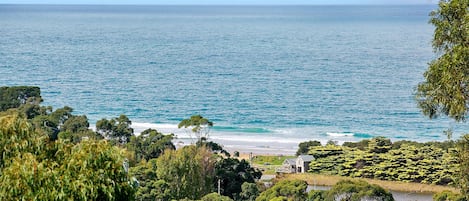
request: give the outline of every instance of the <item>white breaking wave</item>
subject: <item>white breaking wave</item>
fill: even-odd
[[[178,126],[175,124],[160,124],[148,123],[144,123],[134,122],[133,124],[132,122],[132,127],[135,128],[139,127],[140,128],[152,128],[157,129],[155,128],[166,129],[178,129]]]
[[[308,128],[287,128],[283,129],[272,129],[273,132],[269,133],[261,133],[245,132],[241,129],[236,131],[230,130],[216,130],[212,129],[209,136],[209,140],[219,143],[228,148],[234,149],[258,151],[261,150],[272,152],[293,153],[297,150],[299,143],[311,140],[318,140],[324,145],[329,140],[333,140],[340,144],[346,141],[353,141],[354,133],[350,132],[324,132],[323,130],[315,130]],[[164,134],[174,134],[175,136],[174,143],[178,146],[194,143],[194,136],[189,129],[179,129],[177,124],[160,123],[151,123],[133,122],[131,126],[134,130],[134,134],[138,136],[142,132],[147,129],[154,129]],[[91,129],[95,130],[95,125],[90,125]]]
[[[344,133],[330,132],[325,133],[329,136],[336,137],[353,137],[354,135],[354,133],[350,133],[348,132]]]

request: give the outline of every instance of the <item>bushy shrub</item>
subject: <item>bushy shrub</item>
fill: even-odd
[[[401,141],[395,146],[390,140],[380,137],[367,141],[367,147],[353,148],[357,146],[350,144],[348,146],[328,145],[324,146],[312,147],[308,153],[314,156],[315,160],[310,163],[310,172],[322,174],[346,176],[350,177],[371,178],[383,180],[413,182],[443,185],[454,184],[457,171],[457,160],[453,153],[455,149],[447,147],[452,143],[419,143],[415,142]]]

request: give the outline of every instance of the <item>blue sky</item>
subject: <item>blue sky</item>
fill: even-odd
[[[400,4],[404,5],[411,4],[433,4],[437,3],[437,0],[196,0],[126,0],[0,0],[0,4],[134,4],[138,5],[141,4],[145,5],[149,4],[162,5],[351,5],[375,4],[384,5],[393,5]]]

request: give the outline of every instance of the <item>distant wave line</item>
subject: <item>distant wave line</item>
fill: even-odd
[[[372,138],[373,136],[374,135],[363,133],[346,132],[327,132],[326,134],[327,136],[336,137],[347,137],[364,138]]]

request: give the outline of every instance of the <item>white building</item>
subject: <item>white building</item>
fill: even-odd
[[[277,169],[276,170],[277,173],[303,173],[308,172],[309,168],[309,164],[310,164],[313,159],[314,161],[314,156],[310,155],[301,155],[296,158],[292,159],[286,159],[283,163],[282,167],[281,167]]]

